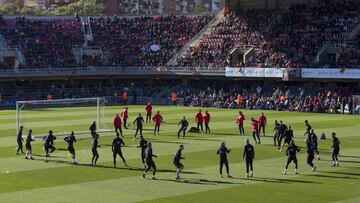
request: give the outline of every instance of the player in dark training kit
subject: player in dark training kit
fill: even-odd
[[[31,142],[36,141],[32,139],[32,130],[30,129],[27,136],[26,141],[26,150],[27,150],[26,154],[25,159],[29,159],[34,160],[34,158],[32,156],[32,149]]]
[[[71,155],[72,163],[73,164],[77,164],[76,160],[75,159],[75,155],[74,142],[76,142],[76,139],[74,135],[74,134],[73,130],[70,135],[64,138],[64,140],[67,142],[68,146],[68,150]]]
[[[116,168],[116,157],[118,154],[124,163],[125,167],[127,167],[127,165],[122,153],[121,146],[125,146],[125,144],[121,138],[120,139],[120,134],[118,133],[117,132],[116,137],[113,141],[112,145],[113,159],[114,168]]]
[[[247,137],[245,141],[246,143],[244,147],[243,157],[243,161],[245,158],[246,162],[246,177],[253,177],[253,160],[255,157],[255,153],[253,145],[251,145],[249,140]],[[250,171],[250,176],[249,174]]]
[[[141,113],[139,113],[137,118],[134,120],[133,125],[134,126],[136,122],[136,130],[133,140],[134,142],[139,131],[140,135],[141,136],[142,136],[143,124],[144,120],[142,116],[141,117]]]
[[[308,155],[307,158],[307,164],[312,167],[312,171],[315,172],[316,170],[316,166],[313,164],[314,156],[315,155],[314,152],[316,148],[315,147],[312,143],[309,138],[306,139],[307,155]]]
[[[184,145],[180,145],[179,149],[177,151],[174,156],[173,163],[176,167],[177,168],[176,175],[176,180],[180,180],[180,174],[181,172],[184,168],[183,164],[181,163],[180,162],[181,159],[185,159],[181,154],[184,149]]]
[[[288,128],[285,124],[284,125],[281,119],[280,122],[280,123],[278,127],[279,127],[278,132],[278,148],[280,151],[281,144],[282,146],[282,141],[284,138],[285,133]]]
[[[179,125],[181,126],[178,132],[178,138],[179,140],[180,136],[181,131],[183,133],[183,137],[184,139],[187,128],[189,124],[185,117],[185,115],[182,120],[178,123],[178,127]]]
[[[297,152],[300,152],[300,148],[294,144],[296,143],[292,139],[286,151],[286,156],[288,156],[288,158],[283,174],[287,174],[287,170],[290,163],[293,162],[294,162],[295,166],[295,174],[298,174],[298,161],[296,155]]]
[[[292,131],[291,126],[289,126],[288,130],[287,128],[283,136],[284,137],[284,141],[280,149],[280,151],[282,150],[285,144],[290,145],[290,144],[294,137],[293,133],[293,129]]]
[[[96,133],[97,127],[96,128],[96,123],[97,122],[93,121],[89,128],[91,136],[94,137]]]
[[[306,133],[305,131],[304,136],[310,136],[310,132],[312,129],[311,125],[309,124],[308,120],[303,121],[305,122],[306,128]]]
[[[92,145],[92,153],[93,155],[91,164],[95,167],[98,159],[99,157],[99,155],[97,149],[99,147],[98,142],[99,136],[100,135],[96,134],[93,136]]]
[[[224,141],[222,141],[221,144],[220,148],[218,149],[217,154],[219,154],[220,158],[220,175],[221,179],[223,177],[222,174],[223,167],[225,164],[227,174],[227,178],[228,177],[230,178],[231,176],[229,172],[229,166],[227,157],[227,153],[230,153],[231,149],[226,149],[228,148],[224,145],[226,145]]]
[[[145,161],[145,151],[147,147],[148,142],[142,137],[144,136],[140,136],[140,141],[139,146],[136,147],[141,148],[141,157],[142,163],[144,167],[145,168],[146,168]]]
[[[56,140],[56,138],[53,134],[53,131],[50,130],[48,135],[43,138],[43,140],[45,140],[44,146],[45,152],[46,153],[45,156],[45,162],[47,162],[50,157],[50,154],[55,151],[56,148],[54,146],[54,140]]]
[[[338,157],[340,149],[340,142],[338,138],[337,139],[336,135],[334,131],[332,134],[332,143],[333,143],[331,148],[333,149],[332,156],[332,162],[333,160],[332,165],[333,167],[338,166],[339,166],[338,159]]]
[[[147,144],[147,148],[145,150],[144,155],[145,153],[146,166],[143,174],[143,178],[146,178],[146,173],[151,169],[153,169],[153,173],[152,180],[156,180],[155,173],[156,175],[156,166],[153,160],[153,157],[157,157],[157,156],[153,154],[152,149],[152,144],[150,142]]]
[[[273,138],[274,143],[273,146],[277,146],[277,143],[279,135],[280,125],[276,119],[275,122],[275,126],[273,130],[274,131],[275,131]]]
[[[23,126],[20,126],[19,131],[17,135],[17,140],[18,148],[16,154],[18,155],[21,150],[21,154],[24,154],[23,149],[23,143],[24,139],[22,138],[23,130]]]
[[[308,138],[314,147],[314,151],[316,152],[317,156],[317,160],[320,160],[320,157],[318,149],[318,140],[317,136],[314,132],[314,129],[311,129]]]

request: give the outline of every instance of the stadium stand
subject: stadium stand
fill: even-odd
[[[239,45],[250,45],[255,47],[256,54],[248,60],[234,66],[261,67],[298,67],[303,68],[320,66],[316,63],[315,59],[320,49],[327,43],[343,43],[348,33],[359,21],[359,13],[360,5],[352,2],[334,2],[315,7],[308,7],[305,5],[293,5],[289,9],[267,10],[263,9],[251,10],[238,17],[233,13],[226,15],[221,23],[215,26],[211,34],[204,37],[197,46],[193,47],[189,53],[184,57],[178,60],[178,66],[198,66],[223,67],[229,65],[228,57],[232,49]],[[264,21],[274,18],[269,32],[265,32]]]

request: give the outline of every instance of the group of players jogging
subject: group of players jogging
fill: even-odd
[[[134,128],[136,123],[136,128],[133,140],[134,142],[138,134],[140,134],[140,141],[137,147],[141,149],[140,154],[144,169],[143,176],[145,179],[147,171],[152,170],[152,179],[156,181],[156,165],[152,157],[158,157],[153,154],[152,144],[144,139],[142,132],[144,122],[154,122],[154,135],[159,135],[161,122],[165,122],[159,111],[152,117],[152,106],[149,102],[145,107],[146,117],[145,121],[140,112],[132,124]],[[298,163],[297,154],[301,149],[295,144],[293,131],[291,126],[287,126],[281,121],[275,120],[274,134],[273,138],[274,144],[280,151],[287,145],[286,154],[287,160],[283,174],[287,174],[287,170],[290,163],[294,161],[295,167],[295,173],[298,174]],[[124,107],[121,115],[117,114],[114,119],[114,127],[116,136],[113,140],[112,144],[113,160],[114,167],[116,168],[116,159],[119,155],[127,168],[126,161],[122,153],[122,148],[125,144],[122,138],[124,138],[122,128],[128,129],[127,125],[128,115],[128,107]],[[318,139],[313,129],[307,120],[305,120],[306,132],[304,133],[306,146],[307,160],[307,164],[311,167],[313,172],[317,171],[313,161],[316,155],[318,160],[320,160],[320,155],[318,149]],[[246,164],[246,177],[253,177],[253,161],[255,157],[255,151],[254,147],[250,142],[249,138],[246,138],[242,157]],[[251,118],[251,131],[255,144],[260,144],[260,130],[264,137],[267,124],[267,118],[262,112],[259,119]],[[89,129],[92,139],[92,155],[91,165],[96,166],[99,156],[98,150],[99,144],[99,135],[97,132],[97,126],[94,120]],[[223,165],[226,169],[227,177],[231,177],[229,167],[229,162],[226,155],[232,151],[226,147],[226,143],[222,141],[217,152],[220,159],[220,177],[223,177]],[[207,110],[203,115],[201,109],[195,116],[195,120],[197,132],[203,133],[203,124],[205,124],[205,133],[210,133],[210,114]],[[47,136],[43,137],[45,156],[45,162],[47,162],[55,150],[54,142],[56,138],[50,130]],[[176,168],[176,180],[180,180],[180,174],[184,167],[180,160],[184,159],[182,152],[185,146],[181,144],[174,155],[173,163]],[[335,133],[332,133],[332,166],[339,166],[338,159],[340,148],[340,142]],[[68,150],[71,155],[72,164],[76,164],[74,144],[76,140],[74,132],[63,139],[68,144]],[[33,159],[31,144],[34,140],[32,136],[32,130],[30,129],[26,138],[26,159]],[[177,135],[179,140],[181,133],[184,139],[189,123],[184,116],[178,124],[179,128]],[[245,115],[240,111],[236,122],[238,126],[240,137],[245,135],[244,127]],[[23,126],[21,126],[18,133],[17,138],[18,148],[16,154],[23,153]]]

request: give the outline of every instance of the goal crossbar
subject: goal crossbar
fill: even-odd
[[[83,98],[67,99],[63,99],[43,100],[36,100],[20,101],[16,101],[16,133],[18,134],[20,126],[20,110],[27,104],[40,104],[47,105],[47,104],[51,105],[62,104],[73,104],[79,102],[89,101],[92,102],[96,102],[96,108],[97,114],[96,112],[97,129],[101,128],[100,127],[100,103],[101,101],[105,101],[105,98],[99,97],[93,97],[89,98]]]

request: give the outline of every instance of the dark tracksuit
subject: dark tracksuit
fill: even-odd
[[[113,158],[113,162],[115,167],[116,165],[116,157],[118,154],[124,163],[125,165],[126,163],[126,162],[123,156],[121,149],[121,145],[123,145],[124,147],[125,144],[121,138],[118,137],[114,139],[112,144]]]
[[[153,155],[152,150],[152,148],[148,147],[145,150],[145,159],[147,167],[146,166],[145,173],[149,171],[152,167],[153,171],[153,176],[155,176],[156,170],[156,166],[153,160],[153,157],[156,155]]]
[[[94,136],[96,133],[96,124],[93,123],[93,125],[92,123],[89,129],[92,137],[94,137]]]
[[[45,137],[45,142],[44,146],[46,154],[46,157],[49,157],[49,154],[53,152],[53,150],[54,152],[56,148],[53,145],[53,143],[56,138],[55,136],[49,134],[49,135]],[[52,151],[49,151],[50,150]]]
[[[222,146],[218,149],[217,154],[219,154],[220,158],[220,175],[222,175],[223,164],[224,166],[225,164],[227,174],[229,174],[229,166],[227,157],[227,153],[230,153],[230,149],[229,151],[225,146]]]
[[[141,139],[143,140],[140,140],[139,146],[137,146],[141,148],[141,159],[143,164],[145,164],[145,151],[147,147],[147,141],[145,139]]]
[[[314,145],[310,142],[308,142],[306,148],[307,146],[307,155],[308,153],[307,160],[307,164],[311,166],[312,167],[314,167],[313,161],[315,153],[314,155],[315,148],[316,149]]]
[[[309,138],[310,135],[310,132],[312,128],[310,124],[306,124],[306,129],[305,136],[306,134]]]
[[[246,144],[244,148],[243,157],[244,158],[245,156],[246,164],[246,172],[248,175],[249,171],[249,167],[251,172],[252,170],[253,172],[253,160],[255,156],[255,153],[253,145],[249,144]]]
[[[18,154],[20,150],[22,154],[23,152],[23,143],[24,139],[22,137],[22,130],[19,130],[18,134],[17,135],[17,142],[18,146],[17,153]]]
[[[136,131],[134,137],[136,137],[139,131],[140,135],[142,135],[143,125],[143,123],[144,121],[142,116],[140,116],[136,118],[133,123],[134,124],[136,123],[137,126]]]
[[[181,150],[179,149],[175,154],[173,161],[173,164],[177,167],[175,168],[179,169],[184,167],[182,163],[180,163],[180,159],[182,159],[181,154]]]
[[[278,145],[280,148],[283,138],[284,138],[284,134],[288,128],[287,127],[285,124],[281,124],[279,125],[278,138]]]
[[[332,150],[333,148],[332,156],[332,160],[334,161],[338,161],[338,157],[340,149],[340,142],[338,138],[336,137],[334,137],[332,141],[333,141]]]
[[[296,153],[300,151],[300,148],[294,144],[293,145],[289,145],[286,151],[286,155],[288,156],[287,164],[286,164],[285,168],[288,169],[288,165],[293,161],[295,165],[295,169],[298,169],[298,161],[296,155]]]
[[[310,141],[315,148],[316,149],[314,149],[317,154],[319,155],[318,146],[318,142],[317,141],[318,139],[315,133],[311,134],[310,135]]]
[[[63,139],[68,143],[68,149],[69,153],[73,155],[74,157],[75,155],[75,151],[73,143],[77,141],[76,140],[75,136],[71,135],[70,135],[67,137]]]
[[[278,139],[279,133],[279,128],[280,124],[279,123],[275,123],[275,127],[274,127],[273,131],[275,131],[273,138],[274,144],[275,147]]]
[[[293,134],[293,130],[291,129],[287,129],[284,134],[284,143],[288,143],[286,144],[290,145],[290,143],[294,136]]]
[[[32,148],[31,143],[32,141],[36,141],[32,139],[31,134],[28,134],[26,141],[26,150],[30,152],[31,153],[32,152]]]
[[[92,164],[96,164],[97,160],[98,160],[99,156],[97,149],[98,145],[98,137],[96,137],[94,136],[92,143],[92,153],[93,155],[92,160]]]
[[[178,125],[182,125],[181,126],[178,132],[178,139],[180,138],[180,134],[181,132],[183,133],[183,137],[185,137],[185,135],[187,128],[189,124],[187,120],[183,120],[183,118],[178,124]]]

